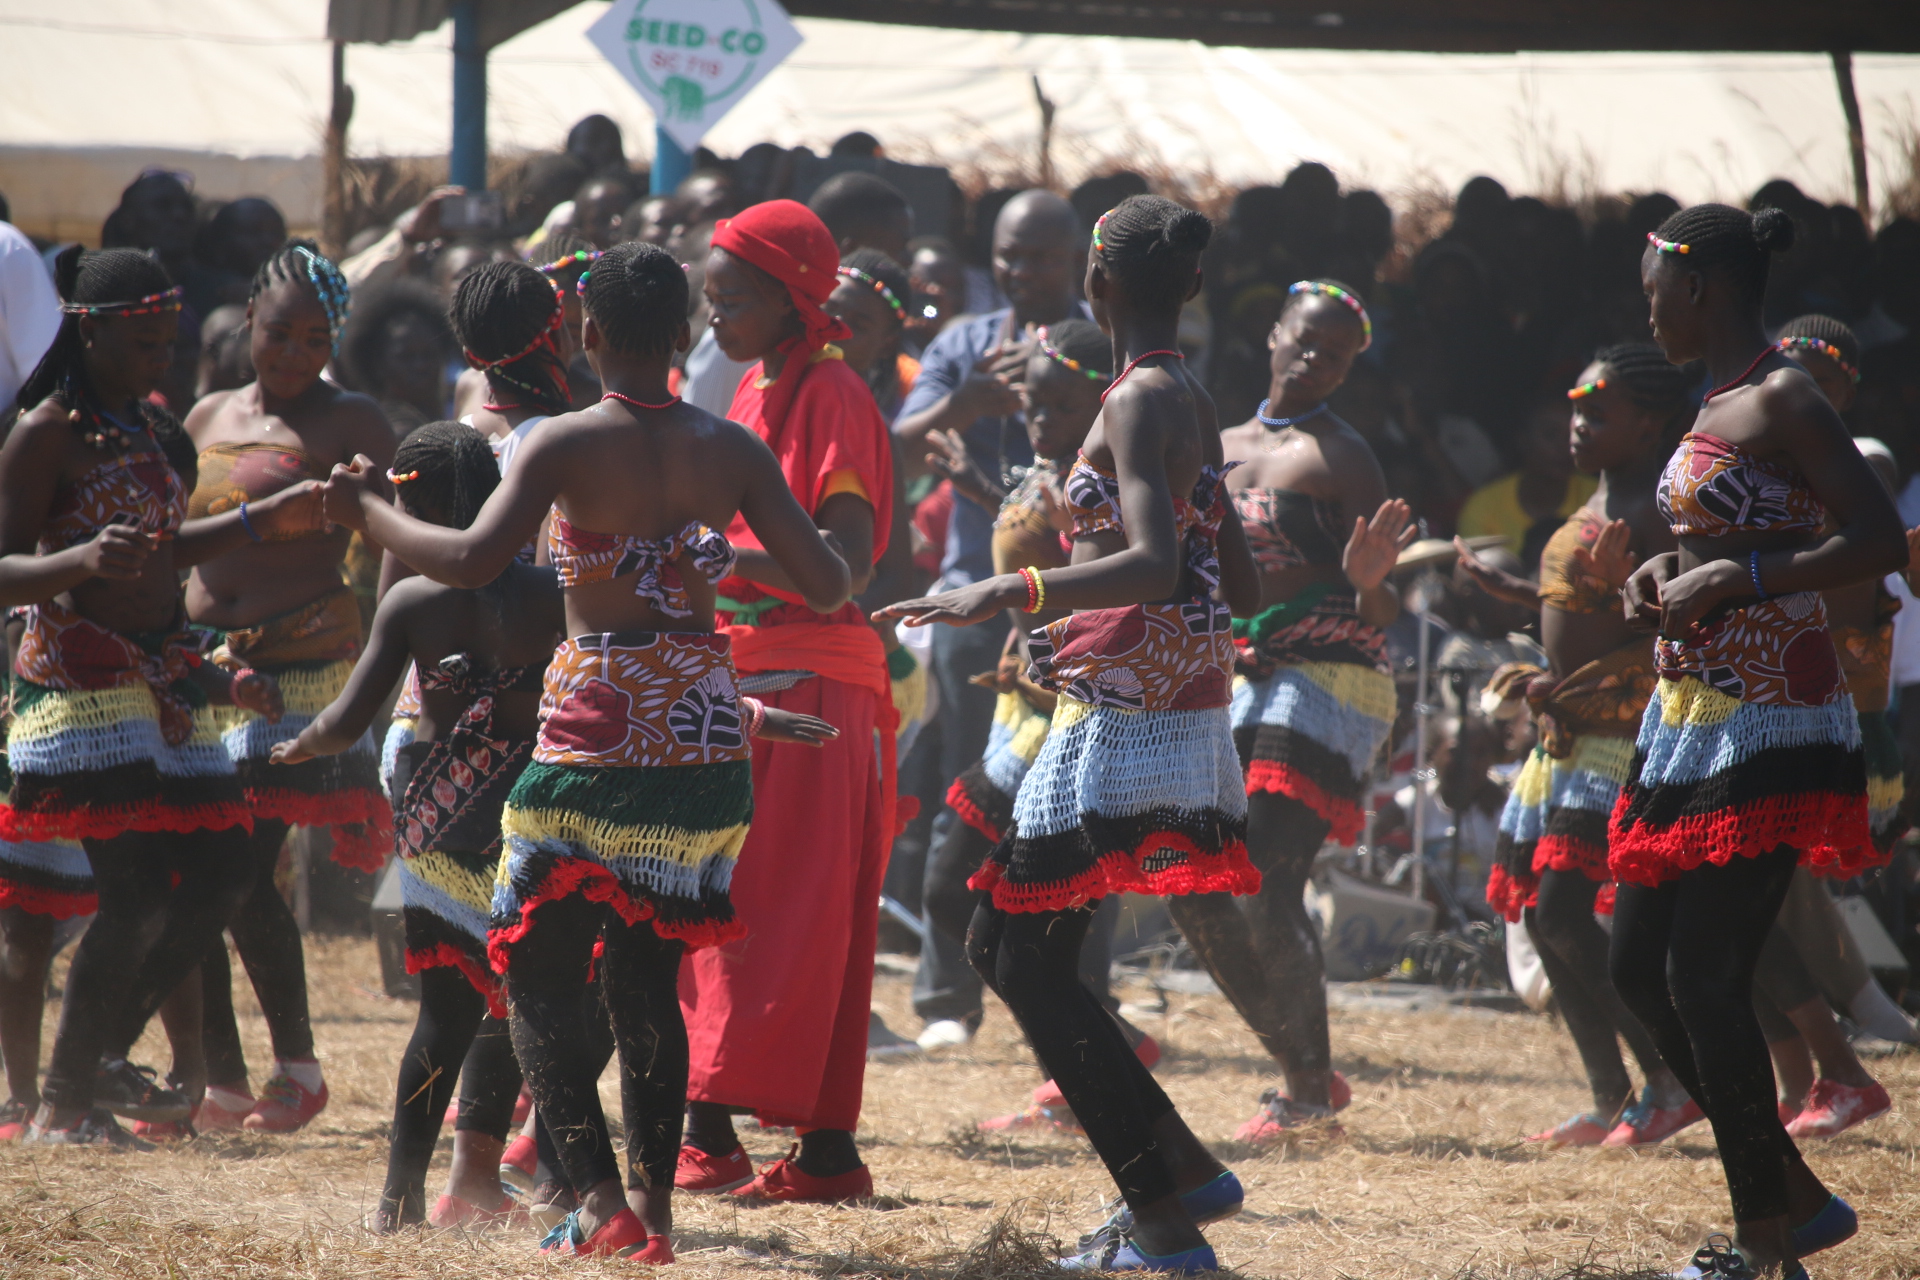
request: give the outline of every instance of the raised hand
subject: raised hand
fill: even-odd
[[[158,546],[159,536],[132,525],[114,524],[103,527],[93,539],[82,546],[81,563],[94,577],[112,580],[128,580],[138,578],[143,571],[146,560]]]
[[[999,497],[996,488],[973,460],[962,438],[955,432],[933,430],[925,438],[931,450],[925,455],[926,463],[933,472],[950,480],[957,492],[983,506],[998,507]]]
[[[1342,568],[1351,585],[1358,591],[1368,591],[1378,586],[1394,568],[1399,553],[1410,545],[1417,533],[1408,503],[1400,499],[1390,499],[1382,504],[1370,520],[1356,516],[1354,529],[1342,556]]]
[[[1609,589],[1618,590],[1623,587],[1638,562],[1630,548],[1631,530],[1626,521],[1617,519],[1607,523],[1598,534],[1592,547],[1576,547],[1571,555],[1577,569],[1584,574],[1605,582]]]
[[[1540,604],[1536,585],[1488,563],[1460,537],[1456,535],[1453,542],[1461,569],[1475,585],[1495,599],[1537,609]]]

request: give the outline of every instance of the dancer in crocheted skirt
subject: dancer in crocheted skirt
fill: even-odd
[[[1201,1145],[1107,1014],[1078,979],[1078,957],[1096,900],[1110,893],[1256,892],[1260,882],[1245,845],[1245,791],[1228,719],[1232,657],[1228,603],[1248,613],[1258,604],[1258,574],[1223,490],[1224,464],[1209,398],[1183,366],[1175,343],[1181,306],[1200,288],[1199,259],[1212,231],[1205,217],[1163,198],[1137,195],[1097,222],[1085,289],[1121,370],[1066,481],[1075,550],[1068,568],[1002,574],[944,595],[892,605],[880,615],[966,626],[1006,608],[1079,610],[1031,636],[1034,681],[1058,695],[1050,735],[1021,785],[1006,835],[971,882],[982,894],[967,936],[970,960],[1014,1014],[1117,1184],[1124,1204],[1068,1266],[1091,1269],[1213,1270],[1219,1266],[1195,1219],[1217,1216],[1187,1199],[1213,1184],[1226,1214],[1239,1209],[1238,1181]]]
[[[665,389],[672,355],[689,347],[686,277],[672,257],[652,244],[625,244],[605,253],[586,276],[583,344],[607,392],[598,406],[553,418],[527,437],[506,477],[466,531],[430,525],[392,507],[369,459],[336,470],[327,492],[328,515],[357,528],[435,582],[472,589],[494,581],[551,511],[547,548],[563,589],[568,634],[547,667],[534,757],[515,784],[502,814],[505,843],[489,923],[489,960],[505,981],[514,1049],[580,1204],[544,1241],[546,1251],[671,1261],[672,1191],[687,1085],[687,1040],[676,987],[682,952],[739,936],[727,890],[752,807],[748,737],[762,709],[737,695],[727,643],[712,632],[713,585],[734,562],[722,529],[740,511],[810,605],[832,611],[849,596],[849,572],[795,500],[768,448],[750,432],[681,403]],[[627,1172],[624,1181],[600,1102],[583,991],[591,967],[603,986],[621,1061]],[[793,740],[824,741],[834,730],[814,720],[788,730]]]
[[[1634,739],[1654,687],[1652,652],[1645,638],[1625,622],[1618,593],[1634,565],[1677,545],[1653,499],[1659,474],[1691,415],[1694,378],[1670,363],[1657,346],[1633,343],[1600,350],[1570,391],[1570,446],[1576,468],[1602,477],[1593,497],[1552,535],[1543,552],[1538,588],[1487,564],[1457,540],[1463,568],[1489,594],[1539,611],[1550,670],[1526,689],[1540,738],[1515,782],[1502,817],[1486,898],[1508,921],[1525,920],[1587,1074],[1593,1106],[1528,1139],[1556,1146],[1656,1144],[1705,1116],[1663,1060],[1651,1035],[1623,1005],[1608,975],[1608,939],[1595,914],[1609,912],[1614,892],[1607,866],[1607,824],[1630,766]],[[1623,1037],[1639,1063],[1646,1082],[1638,1102],[1618,1047]]]
[[[1624,589],[1629,616],[1659,632],[1654,651],[1658,681],[1609,830],[1609,867],[1619,884],[1609,965],[1617,988],[1712,1124],[1733,1205],[1734,1242],[1704,1245],[1689,1274],[1804,1276],[1799,1258],[1853,1234],[1853,1213],[1813,1176],[1779,1119],[1764,1038],[1750,1001],[1755,967],[1797,865],[1847,877],[1874,863],[1859,722],[1840,671],[1819,592],[1881,577],[1907,564],[1907,543],[1890,499],[1817,386],[1766,339],[1760,311],[1771,254],[1792,245],[1794,223],[1779,210],[1703,205],[1680,211],[1653,233],[1641,264],[1655,338],[1672,361],[1704,360],[1715,385],[1661,477],[1659,503],[1681,546],[1636,568]]]
[[[1236,746],[1246,771],[1249,855],[1262,877],[1261,891],[1245,913],[1222,894],[1196,894],[1171,901],[1171,914],[1192,947],[1284,1073],[1285,1087],[1264,1090],[1255,1113],[1235,1134],[1240,1141],[1267,1142],[1304,1123],[1325,1120],[1351,1100],[1347,1082],[1332,1070],[1323,960],[1316,926],[1302,898],[1316,855],[1326,840],[1349,845],[1361,834],[1363,787],[1396,712],[1383,629],[1399,615],[1399,598],[1387,578],[1398,552],[1416,536],[1406,503],[1387,499],[1382,473],[1370,446],[1327,405],[1372,337],[1371,320],[1355,292],[1333,280],[1294,283],[1270,337],[1270,393],[1251,421],[1222,433],[1226,457],[1240,465],[1227,486],[1261,575],[1261,611],[1235,625],[1237,665],[1232,717]]]

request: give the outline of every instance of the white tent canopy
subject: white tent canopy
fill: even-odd
[[[1567,54],[1457,55],[1235,49],[1117,37],[1031,36],[798,19],[807,42],[713,131],[707,144],[726,154],[763,140],[816,147],[856,128],[875,133],[896,158],[1010,168],[1035,154],[1039,124],[1031,76],[1056,104],[1056,162],[1069,181],[1104,163],[1165,167],[1239,184],[1275,180],[1302,158],[1325,161],[1351,185],[1456,187],[1474,173],[1491,173],[1517,191],[1665,189],[1684,200],[1741,197],[1772,176],[1786,177],[1829,201],[1850,198],[1851,180],[1843,115],[1826,55]],[[0,94],[0,184],[20,225],[39,234],[92,239],[123,185],[148,164],[188,170],[205,196],[269,195],[302,227],[318,223],[320,138],[330,96],[325,0],[75,0],[52,15],[42,0],[0,0],[0,46],[6,47],[6,91]],[[490,60],[489,142],[495,152],[556,149],[574,120],[601,111],[621,123],[635,159],[651,149],[650,113],[582,34],[605,6],[589,0],[497,47]],[[348,140],[353,155],[444,155],[450,133],[451,32],[446,27],[398,45],[349,47],[345,66],[358,100]],[[1903,137],[1920,112],[1920,56],[1858,55],[1854,67],[1875,181],[1907,175]]]

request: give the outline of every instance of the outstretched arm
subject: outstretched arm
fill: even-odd
[[[405,669],[411,653],[403,617],[407,607],[428,589],[418,582],[395,589],[376,609],[368,645],[338,697],[315,717],[295,740],[276,744],[271,753],[275,764],[296,764],[317,756],[337,754],[350,749],[368,729]]]

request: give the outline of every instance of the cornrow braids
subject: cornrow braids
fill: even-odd
[[[449,317],[468,364],[484,371],[493,397],[510,403],[508,407],[536,408],[550,415],[568,412],[571,406],[571,394],[558,340],[564,323],[564,300],[557,285],[540,270],[522,262],[498,261],[482,265],[462,278],[454,291]]]
[[[1360,350],[1364,351],[1372,345],[1373,331],[1370,317],[1357,291],[1352,287],[1330,277],[1297,281],[1289,287],[1286,301],[1281,308],[1282,317],[1310,297],[1325,297],[1341,304],[1357,319],[1362,329],[1363,339]]]
[[[1763,208],[1750,212],[1722,204],[1703,204],[1685,208],[1665,220],[1655,231],[1648,234],[1648,242],[1660,256],[1671,257],[1688,269],[1725,272],[1739,289],[1742,297],[1757,306],[1765,293],[1772,254],[1792,248],[1796,232],[1790,215],[1778,208]]]
[[[499,468],[487,439],[472,427],[456,421],[438,421],[416,428],[397,447],[389,476],[402,500],[409,504],[432,504],[453,529],[468,529],[499,483]]]
[[[1660,346],[1648,343],[1628,343],[1605,347],[1596,352],[1593,361],[1604,369],[1604,383],[1620,386],[1639,409],[1666,417],[1670,423],[1693,408],[1693,393],[1699,384],[1699,378],[1685,366],[1670,364]]]
[[[1800,316],[1782,326],[1777,336],[1776,345],[1782,351],[1801,349],[1811,350],[1829,356],[1856,385],[1860,380],[1860,349],[1858,339],[1852,328],[1834,317],[1816,313]]]
[[[1070,318],[1049,325],[1040,334],[1041,350],[1043,354],[1072,371],[1081,374],[1103,389],[1112,382],[1113,349],[1111,340],[1095,324],[1082,319]]]
[[[843,258],[839,274],[871,289],[887,303],[896,323],[904,323],[905,304],[912,294],[907,271],[885,253],[877,250],[862,248],[851,251]]]
[[[325,312],[334,355],[338,356],[342,334],[351,311],[351,290],[344,276],[335,264],[319,252],[318,246],[312,240],[299,239],[289,241],[264,261],[254,275],[249,294],[249,304],[267,289],[284,282],[302,283],[312,288]]]
[[[1212,223],[1202,214],[1162,197],[1138,194],[1125,200],[1098,219],[1093,236],[1093,250],[1107,270],[1144,306],[1156,310],[1178,310],[1192,288],[1201,255],[1211,239]]]
[[[549,235],[540,245],[538,269],[563,289],[573,288],[581,276],[601,254],[588,240],[570,232],[562,231]]]
[[[582,281],[585,308],[612,347],[629,355],[650,356],[669,353],[688,312],[688,284],[682,266],[664,248],[643,242],[626,242],[605,251]]]

